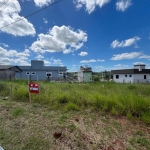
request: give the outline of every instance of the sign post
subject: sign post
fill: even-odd
[[[31,94],[39,94],[39,87],[38,83],[30,83],[28,84],[29,86],[29,99],[31,103]],[[39,99],[40,101],[40,98]]]

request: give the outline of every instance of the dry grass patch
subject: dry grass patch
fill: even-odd
[[[115,150],[122,150],[126,149],[131,150],[145,150],[149,149],[150,133],[150,127],[138,121],[134,122],[131,121],[125,117],[115,117],[97,112],[91,111],[90,109],[82,111],[81,110],[75,111],[69,111],[54,109],[50,106],[42,105],[34,103],[18,102],[0,100],[0,144],[4,149],[11,150],[49,150],[59,150],[57,149],[66,150],[106,150],[110,149]]]

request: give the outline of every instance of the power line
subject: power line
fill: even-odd
[[[26,16],[24,16],[24,18],[17,20],[11,23],[4,26],[0,27],[0,29],[4,28],[13,24],[24,19],[25,18],[27,18],[45,9],[51,6],[56,4],[57,3],[61,1],[62,0],[59,0],[55,2],[51,4],[50,4],[45,7],[34,12]]]

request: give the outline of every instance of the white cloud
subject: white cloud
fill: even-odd
[[[26,50],[22,52],[18,52],[15,50],[7,50],[1,47],[0,48],[0,58],[3,57],[23,57],[21,58],[25,57],[29,57],[30,55],[28,51]]]
[[[4,43],[0,43],[2,45],[7,48],[8,47],[10,47],[8,45]]]
[[[100,62],[104,62],[106,60],[99,60],[101,59],[94,60],[96,59],[93,59],[89,60],[83,60],[79,62],[82,63],[89,63]]]
[[[139,52],[132,52],[130,53],[125,53],[114,55],[113,56],[111,59],[112,60],[116,60],[129,59],[137,58],[142,54]]]
[[[123,68],[126,68],[130,66],[126,65],[118,64],[113,66],[121,68],[119,67]]]
[[[140,62],[134,62],[133,65],[144,64],[146,63]]]
[[[0,31],[3,32],[17,36],[24,36],[31,35],[35,35],[36,32],[33,25],[29,22],[28,21],[26,18],[19,16],[19,14],[18,14],[21,10],[21,8],[19,2],[16,0],[12,0],[14,1],[8,1],[7,6],[3,11],[0,11]],[[4,0],[0,0],[0,3],[4,2],[2,1]],[[12,24],[8,26],[7,25],[11,23],[13,23],[14,24]],[[19,20],[21,21],[16,22],[14,21],[16,21]],[[16,23],[14,23],[12,22],[15,22]]]
[[[88,55],[88,53],[86,52],[82,52],[77,55],[84,56]]]
[[[6,65],[11,64],[28,65],[30,64],[26,61],[28,61],[28,57],[30,56],[30,53],[28,49],[23,50],[25,51],[19,52],[15,50],[8,50],[1,47],[0,48],[0,64]]]
[[[69,49],[67,49],[63,50],[63,53],[66,54],[70,53],[71,51],[70,47]]]
[[[150,56],[148,55],[142,55],[138,58],[141,59],[146,59],[150,60]]]
[[[34,1],[36,5],[36,6],[41,7],[45,5],[47,5],[53,2],[53,0],[34,0]]]
[[[44,60],[44,65],[48,66],[49,64],[50,66],[51,62],[47,60]]]
[[[44,58],[42,55],[38,54],[36,57],[37,59],[41,59]]]
[[[105,68],[102,66],[97,66],[94,68]]]
[[[134,37],[120,42],[118,40],[114,40],[111,44],[111,47],[114,48],[120,48],[127,47],[133,45],[137,46],[136,43],[136,42],[140,40],[140,38],[138,37]]]
[[[63,64],[60,59],[53,59],[53,64],[57,65],[60,64],[58,65],[63,65]]]
[[[44,17],[43,20],[46,25],[48,23],[48,19],[47,21]]]
[[[106,60],[97,59],[97,62],[104,62]]]
[[[22,65],[29,66],[30,64],[26,61],[28,60],[24,60],[21,58],[14,58],[16,59],[12,58],[5,57],[1,58],[0,59],[0,64],[3,65]]]
[[[35,52],[43,53],[48,52],[58,52],[63,51],[65,53],[70,53],[72,51],[80,49],[87,40],[87,34],[81,30],[74,31],[71,27],[64,26],[60,26],[62,27],[55,26],[51,29],[50,29],[48,34],[44,34],[42,33],[38,35],[38,39],[32,44],[31,49],[32,50]]]
[[[132,5],[132,0],[118,0],[116,3],[116,8],[118,11],[122,11],[123,12],[129,7]]]
[[[71,65],[74,67],[76,67],[76,65]]]
[[[74,0],[75,5],[76,3],[76,8],[79,9],[83,7],[85,4],[86,10],[86,12],[87,10],[89,14],[93,12],[98,5],[101,9],[105,4],[106,4],[110,2],[110,0]]]
[[[30,50],[29,49],[25,49],[24,53],[25,52],[27,54],[31,53],[30,52]]]

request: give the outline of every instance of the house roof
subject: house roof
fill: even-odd
[[[150,69],[142,69],[140,72],[139,69],[125,69],[123,70],[111,70],[111,73],[114,74],[150,74]]]
[[[25,71],[31,71],[29,70],[34,71],[67,71],[68,70],[67,67],[63,66],[43,66],[39,68],[35,68],[31,66],[20,66],[18,67]]]
[[[85,68],[81,66],[80,67],[80,71],[85,72],[92,72],[92,68],[90,67],[85,67]]]
[[[0,70],[14,70],[16,72],[22,72],[22,71],[18,66],[6,65],[0,65]]]

